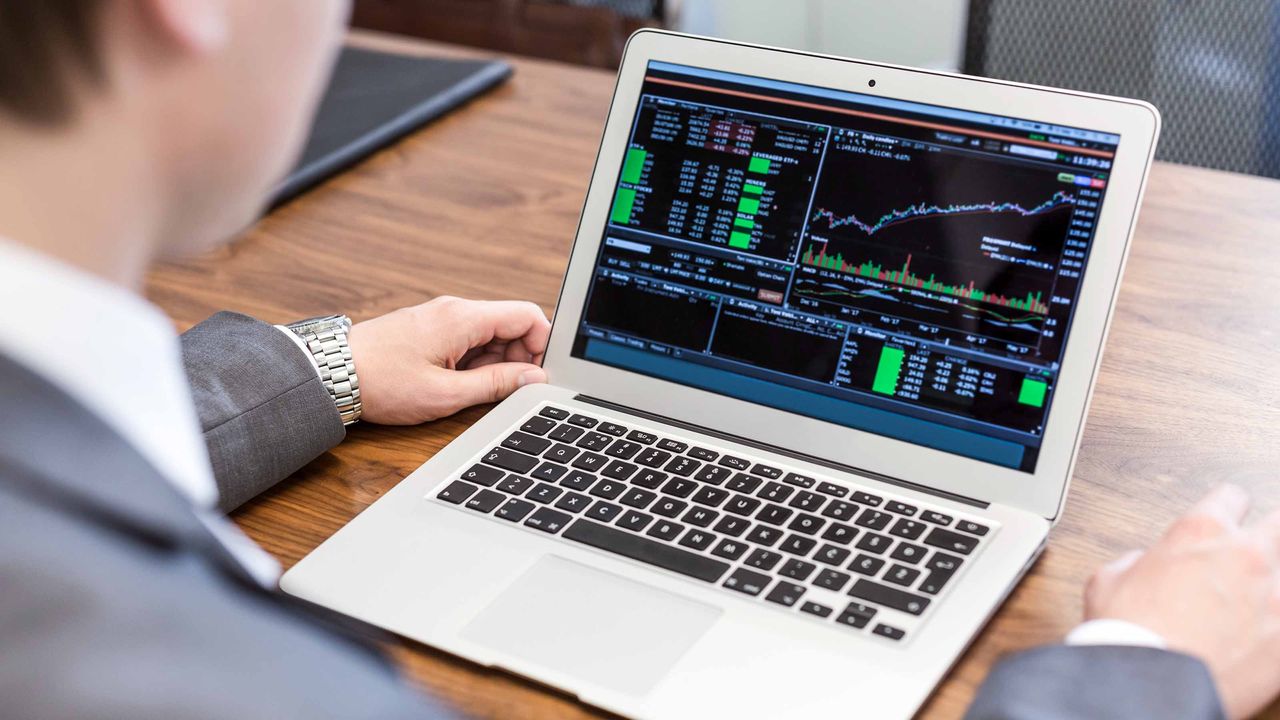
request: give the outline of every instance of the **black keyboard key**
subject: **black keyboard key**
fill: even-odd
[[[851,499],[858,503],[874,507],[878,507],[884,500],[878,496],[868,493],[860,491],[856,491],[851,494]]]
[[[497,489],[513,495],[522,495],[535,484],[533,480],[515,475],[508,475],[506,479],[496,485]]]
[[[813,557],[817,561],[834,566],[841,567],[851,554],[849,549],[830,544],[824,544]]]
[[[581,437],[585,431],[581,428],[566,424],[562,424],[546,436],[553,440],[567,443],[572,443]]]
[[[932,595],[937,595],[954,575],[955,570],[947,570],[937,569],[931,571],[921,583],[918,589],[920,592]]]
[[[975,549],[979,542],[977,538],[969,535],[965,535],[941,528],[933,528],[925,538],[924,543],[931,546],[967,555]]]
[[[644,449],[641,444],[626,440],[620,439],[613,442],[613,444],[606,450],[606,454],[621,459],[628,460],[635,456],[640,450]]]
[[[914,615],[921,615],[930,603],[930,599],[864,579],[858,579],[849,592],[850,595],[877,604]]]
[[[611,444],[613,439],[609,436],[596,432],[588,432],[580,438],[576,444],[579,447],[594,451],[603,451]]]
[[[792,579],[803,582],[815,571],[816,567],[813,563],[811,563],[794,558],[786,561],[778,571],[780,575]]]
[[[617,523],[618,527],[634,532],[641,532],[655,519],[650,515],[632,510],[627,510],[619,519]]]
[[[544,435],[557,426],[557,423],[553,420],[543,417],[536,416],[527,420],[521,427],[521,431],[535,435]]]
[[[750,466],[750,462],[746,460],[730,455],[723,455],[718,462],[720,465],[737,470],[747,470]]]
[[[818,483],[816,490],[819,492],[841,498],[845,497],[849,493],[848,489],[830,482],[823,481]]]
[[[638,466],[621,460],[614,460],[606,467],[601,471],[601,475],[618,480],[626,480],[638,470]]]
[[[931,510],[926,510],[921,514],[921,519],[931,523],[946,526],[950,525],[953,520],[951,516]]]
[[[869,555],[863,554],[859,554],[847,568],[851,570],[865,575],[872,576],[876,575],[885,564],[885,560]]]
[[[437,498],[456,505],[462,503],[479,489],[477,486],[459,480],[451,483],[439,493],[437,494]]]
[[[672,457],[671,453],[652,448],[647,448],[634,458],[636,463],[649,468],[659,468]]]
[[[724,582],[724,587],[738,591],[753,596],[759,595],[770,582],[770,577],[744,568],[739,568]]]
[[[825,516],[836,520],[849,521],[854,517],[858,510],[858,506],[850,503],[838,500],[834,500],[821,512]]]
[[[756,519],[773,525],[782,525],[790,517],[794,514],[794,511],[779,505],[768,504],[756,515]]]
[[[734,516],[724,516],[716,524],[713,529],[722,534],[734,537],[738,537],[750,526],[750,522],[740,517]]]
[[[816,516],[804,513],[799,513],[788,525],[788,529],[807,534],[812,535],[817,533],[825,523],[826,521]]]
[[[766,597],[766,600],[772,602],[788,607],[792,606],[799,601],[805,592],[805,588],[799,585],[783,581],[779,581],[769,593]]]
[[[823,533],[821,537],[826,540],[839,544],[846,545],[854,539],[859,531],[856,529],[840,523],[832,523]]]
[[[525,521],[524,525],[552,534],[556,533],[565,528],[572,519],[571,515],[544,507],[539,509]]]
[[[569,417],[570,415],[569,411],[553,406],[545,406],[539,410],[539,415],[558,420],[563,420]]]
[[[586,520],[577,520],[565,532],[563,537],[708,582],[715,582],[729,570],[729,564],[719,560],[707,557]]]
[[[623,435],[627,432],[627,428],[612,422],[603,422],[597,428],[600,432],[619,437]]]
[[[920,570],[899,564],[893,564],[885,574],[883,579],[888,582],[905,587],[911,586],[920,575]]]
[[[834,591],[841,591],[851,578],[850,574],[831,569],[823,569],[813,581],[815,586]]]
[[[598,424],[598,420],[579,414],[573,414],[568,420],[569,423],[586,428],[593,428]]]
[[[682,517],[682,521],[698,527],[706,528],[719,516],[719,512],[702,507],[694,506]]]
[[[766,571],[770,570],[781,561],[782,555],[776,552],[757,548],[748,555],[744,563],[745,565]]]
[[[684,526],[668,520],[658,520],[649,531],[648,535],[664,540],[673,540],[685,530]]]
[[[817,540],[799,535],[792,534],[787,537],[778,548],[790,554],[801,556],[806,556],[816,546]]]
[[[770,466],[762,464],[756,464],[751,471],[754,474],[773,480],[777,480],[782,476],[782,472],[780,469]]]
[[[989,527],[967,520],[962,520],[955,526],[958,530],[980,536],[985,536],[989,531]]]
[[[717,507],[729,497],[729,492],[723,489],[707,486],[702,486],[691,498],[693,502],[712,507]]]
[[[518,473],[526,473],[535,467],[539,462],[536,458],[504,448],[495,448],[482,458],[483,463]]]
[[[592,452],[586,452],[576,458],[572,461],[571,465],[576,468],[590,472],[598,472],[610,461],[605,456]]]
[[[495,483],[503,478],[505,474],[501,471],[491,467],[477,464],[473,466],[461,475],[461,479],[481,486],[490,487]]]
[[[898,544],[890,554],[890,558],[912,564],[916,564],[920,562],[927,552],[925,548],[909,543],[903,542]]]
[[[695,446],[688,449],[688,455],[704,462],[714,462],[719,456],[719,454],[711,450]]]
[[[906,635],[904,630],[884,624],[877,624],[872,631],[873,634],[895,640],[900,640]]]
[[[491,512],[507,499],[503,494],[487,489],[482,489],[465,502],[466,508],[485,513]]]
[[[845,610],[837,617],[836,622],[859,629],[866,627],[877,612],[876,608],[859,603],[854,602],[849,604]]]
[[[652,512],[665,517],[673,518],[679,515],[689,505],[684,501],[668,497],[662,497],[650,508]]]
[[[927,526],[923,522],[904,518],[900,518],[889,531],[890,534],[902,538],[912,540],[919,538],[924,532]]]
[[[595,475],[579,470],[575,470],[568,473],[560,482],[561,485],[572,490],[585,491],[598,479]]]
[[[687,477],[697,470],[701,465],[698,461],[682,456],[675,456],[664,468],[667,472],[684,477]]]
[[[692,528],[683,536],[679,542],[680,545],[698,550],[703,550],[713,544],[717,537],[715,534],[699,528]]]
[[[943,570],[951,572],[957,571],[963,561],[962,558],[953,556],[940,552],[935,552],[926,564],[926,567],[931,570]]]
[[[765,525],[756,525],[747,534],[745,539],[762,546],[769,547],[774,545],[781,538],[783,533],[780,529],[775,528]]]
[[[536,506],[532,503],[516,498],[512,498],[497,509],[495,516],[512,522],[518,522],[534,510]]]
[[[628,433],[627,438],[630,440],[646,445],[653,445],[657,440],[657,436],[647,432],[638,430],[633,430]]]
[[[736,560],[744,554],[749,546],[744,542],[735,539],[727,538],[721,540],[719,544],[712,550],[712,555],[725,558],[731,560]]]
[[[886,506],[886,510],[893,513],[908,516],[914,516],[918,509],[914,506],[898,501],[890,501]]]
[[[786,486],[776,482],[769,482],[756,494],[760,497],[769,501],[778,503],[783,502],[793,494],[794,488]]]
[[[763,480],[743,473],[738,473],[726,484],[726,489],[732,491],[747,494],[754,492],[763,482]]]
[[[649,469],[641,468],[637,474],[632,477],[631,482],[633,484],[648,489],[655,489],[661,485],[669,476],[665,473],[658,471]]]
[[[829,607],[812,601],[805,601],[801,606],[800,611],[823,618],[829,617],[833,610]]]
[[[801,491],[787,504],[792,507],[807,512],[817,512],[826,501],[826,498],[813,492],[805,491]]]
[[[624,505],[639,509],[643,509],[649,506],[652,502],[658,498],[657,493],[639,488],[632,487],[628,490],[620,497],[619,502]]]
[[[681,498],[687,498],[697,489],[698,484],[693,481],[676,477],[668,481],[661,489],[664,493]]]
[[[657,444],[658,448],[675,453],[682,453],[688,448],[688,444],[673,440],[664,438],[659,440]]]
[[[873,533],[867,533],[855,544],[858,549],[882,555],[892,542],[891,539],[885,536]]]
[[[611,521],[624,510],[621,506],[611,503],[603,501],[597,501],[589,510],[587,515],[596,520],[607,523]]]
[[[551,446],[552,442],[545,438],[539,437],[520,431],[515,431],[503,441],[502,445],[507,448],[533,455],[539,455]]]
[[[697,480],[714,485],[719,485],[729,478],[733,473],[733,471],[725,467],[713,465],[704,465],[702,469],[694,476]]]
[[[588,507],[592,501],[588,496],[580,493],[572,492],[568,492],[555,502],[554,506],[559,509],[574,513],[580,512]]]
[[[736,495],[728,501],[724,509],[729,512],[744,516],[749,516],[762,504],[759,500],[742,495]]]
[[[589,493],[594,496],[612,500],[617,498],[627,489],[624,483],[608,479],[603,479],[590,489]]]
[[[805,488],[812,488],[817,483],[814,478],[798,474],[793,472],[789,472],[784,476],[783,481],[790,484]]]
[[[581,450],[562,443],[557,443],[543,454],[544,459],[563,464],[569,463],[581,453]]]
[[[546,483],[538,483],[524,496],[529,499],[539,503],[546,504],[553,502],[563,493],[562,489]]]
[[[550,462],[544,462],[530,474],[535,479],[555,482],[565,475],[569,470],[566,466]]]
[[[855,521],[855,524],[872,529],[878,530],[882,530],[888,526],[893,519],[893,516],[887,513],[868,508],[863,511]]]

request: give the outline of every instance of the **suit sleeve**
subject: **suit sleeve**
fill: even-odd
[[[339,414],[308,357],[275,327],[241,314],[223,312],[213,316],[182,335],[183,357],[219,490],[220,507],[229,511],[262,492],[339,443],[346,435]]]
[[[1050,646],[1026,651],[1002,660],[987,678],[965,717],[969,720],[1130,720],[1134,718],[1160,718],[1164,720],[1222,720],[1225,716],[1212,679],[1205,664],[1191,656],[1148,647],[1124,646]]]

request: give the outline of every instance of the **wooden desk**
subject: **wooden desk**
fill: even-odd
[[[1162,164],[1155,169],[1122,291],[1067,510],[1046,554],[940,688],[922,715],[929,718],[958,718],[991,665],[1003,652],[1057,640],[1080,619],[1082,585],[1096,565],[1127,549],[1148,544],[1170,520],[1217,480],[1230,479],[1249,487],[1266,507],[1280,502],[1280,249],[1280,182]],[[507,85],[277,211],[213,256],[166,266],[154,273],[149,294],[185,328],[220,309],[234,309],[276,322],[341,310],[363,319],[444,293],[485,299],[528,297],[552,312],[613,86],[612,74],[517,58],[515,76]],[[483,407],[425,426],[405,429],[356,426],[345,443],[234,515],[241,527],[289,567],[481,416]],[[600,718],[598,713],[531,684],[407,642],[394,650],[408,674],[476,718]],[[456,48],[360,35],[357,42],[420,52],[469,54]]]

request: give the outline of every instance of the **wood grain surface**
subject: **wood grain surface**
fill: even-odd
[[[1280,182],[1163,164],[1154,169],[1092,406],[1065,516],[1052,534],[1048,551],[935,693],[921,717],[958,718],[994,661],[1006,652],[1059,640],[1081,617],[1081,586],[1097,564],[1154,539],[1166,524],[1215,482],[1230,479],[1252,490],[1263,508],[1280,505],[1280,260]],[[162,266],[151,277],[148,293],[184,329],[221,309],[238,310],[275,323],[333,311],[364,319],[444,293],[482,299],[525,298],[552,312],[614,85],[611,73],[512,57],[516,72],[511,82],[278,210],[213,255]],[[288,568],[479,418],[486,408],[414,428],[356,426],[343,444],[234,514],[235,520]],[[407,675],[476,718],[584,718],[604,715],[539,686],[406,641],[391,648]],[[471,50],[359,33],[352,43],[435,55],[476,55]]]

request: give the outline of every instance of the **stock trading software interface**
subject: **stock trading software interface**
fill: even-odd
[[[574,348],[575,356],[1028,472],[1035,467],[1066,339],[1119,136],[1111,134],[655,62],[646,74]]]

